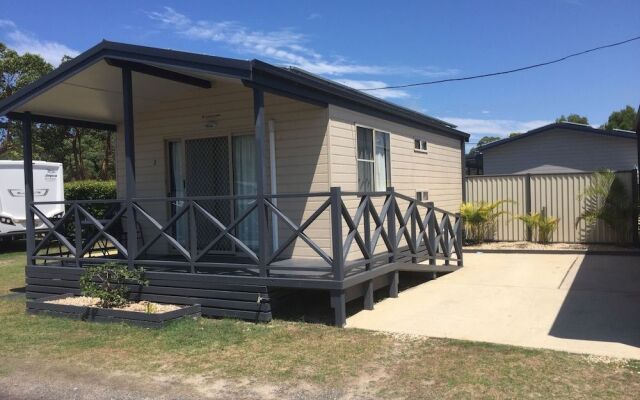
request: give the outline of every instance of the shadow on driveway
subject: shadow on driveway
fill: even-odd
[[[567,277],[562,285],[567,285],[568,292],[548,335],[560,338],[622,343],[640,348],[640,256],[609,256],[587,255],[583,260]]]

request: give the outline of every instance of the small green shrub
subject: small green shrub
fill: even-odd
[[[118,307],[127,303],[130,291],[127,285],[140,285],[147,286],[148,282],[144,277],[144,269],[139,269],[129,270],[126,265],[114,263],[108,263],[99,265],[87,267],[80,279],[80,286],[83,296],[96,297],[100,299],[100,306],[104,308]]]
[[[116,181],[102,181],[88,180],[86,181],[74,181],[65,183],[64,187],[65,197],[66,200],[104,200],[115,199],[117,198],[116,187]]]
[[[461,218],[463,219],[466,239],[470,242],[475,243],[481,243],[495,228],[495,222],[498,217],[506,212],[497,210],[500,206],[509,201],[498,201],[491,203],[484,202],[476,203],[469,202],[461,204],[460,211]]]
[[[87,180],[85,181],[74,181],[65,183],[64,188],[65,200],[112,200],[117,198],[116,181],[101,181]],[[113,204],[81,204],[90,214],[99,219],[104,217],[107,211],[111,207],[115,205]]]
[[[532,233],[532,240],[535,240],[540,243],[545,244],[550,243],[553,232],[557,229],[559,219],[555,217],[547,216],[545,207],[543,208],[542,213],[537,213],[519,216],[517,218],[524,222],[527,227]]]

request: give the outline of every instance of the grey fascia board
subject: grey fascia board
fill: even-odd
[[[104,41],[84,52],[77,57],[65,63],[50,73],[42,77],[23,88],[15,94],[5,99],[0,102],[0,115],[4,115],[20,106],[39,94],[47,90],[52,86],[103,59],[108,57],[127,61],[144,62],[191,69],[195,71],[202,71],[242,79],[251,78],[251,63],[246,61],[161,49]]]
[[[313,79],[309,76],[300,74],[257,60],[253,60],[253,66],[254,70],[253,81],[268,86],[287,86],[290,91],[304,91],[306,96],[313,96],[319,101],[352,109],[358,104],[357,111],[383,118],[393,117],[397,122],[433,130],[438,133],[461,138],[467,141],[470,135],[438,120],[362,93],[350,88],[324,80]]]

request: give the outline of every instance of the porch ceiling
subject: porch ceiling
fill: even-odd
[[[111,66],[103,59],[62,81],[18,107],[13,111],[22,112],[27,111],[37,114],[65,118],[117,124],[123,120],[122,89],[122,80],[121,69]],[[140,73],[133,72],[133,87],[134,107],[135,111],[145,111],[155,104],[187,98],[195,91],[215,90],[215,81],[234,81],[241,85],[240,80],[200,72],[196,73],[180,68],[173,67],[168,68],[164,65],[155,65],[151,63],[146,64],[204,79],[213,83],[212,89],[204,89],[173,81]]]

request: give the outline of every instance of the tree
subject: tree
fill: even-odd
[[[586,116],[582,116],[578,114],[572,113],[565,117],[565,115],[561,115],[560,117],[556,119],[555,123],[566,122],[581,124],[587,125],[589,124],[588,119]]]
[[[603,129],[610,130],[619,129],[624,130],[635,131],[636,120],[637,118],[637,113],[636,109],[629,105],[620,110],[612,112],[609,117],[607,123],[600,127]]]
[[[510,133],[508,137],[511,138],[521,135],[523,133],[517,132],[513,132],[511,133]]]
[[[60,162],[64,164],[65,180],[96,179],[114,179],[115,175],[113,144],[113,134],[87,129],[36,123],[32,128],[33,144],[33,159]],[[53,67],[38,55],[26,53],[22,55],[0,43],[0,100],[8,97],[33,81],[52,71]],[[21,123],[17,121],[0,121],[0,158],[22,160],[22,148]],[[63,63],[69,61],[71,57],[66,56],[62,58]]]
[[[2,43],[0,43],[0,100],[10,96],[18,90],[47,73],[52,71],[53,67],[44,60],[40,56],[27,53],[21,56],[16,52],[8,48]]]
[[[497,141],[501,139],[501,137],[495,136],[483,136],[477,143],[477,145],[470,149],[469,154],[476,154],[478,150],[476,149],[479,147],[492,142]]]
[[[10,96],[31,82],[52,70],[52,66],[39,56],[31,54],[20,55],[15,51],[8,48],[2,43],[0,43],[0,100]],[[21,154],[21,148],[19,138],[20,124],[16,122],[9,122],[3,126],[2,132],[0,134],[0,154],[4,153],[8,153],[11,158],[17,153]]]

